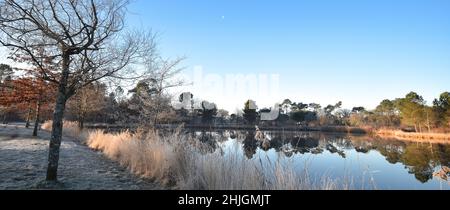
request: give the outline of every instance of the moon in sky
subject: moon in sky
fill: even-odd
[[[224,20],[225,18],[225,16],[222,16],[221,19]]]

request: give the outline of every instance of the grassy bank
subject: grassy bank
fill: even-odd
[[[77,138],[83,142],[92,149],[102,151],[107,157],[116,161],[137,175],[160,182],[173,189],[228,190],[312,190],[319,189],[323,190],[344,189],[351,189],[351,181],[329,179],[327,176],[319,177],[311,177],[306,169],[300,172],[294,168],[293,164],[285,161],[270,162],[265,164],[260,160],[250,160],[237,154],[228,154],[224,156],[218,152],[206,154],[202,151],[203,143],[180,133],[180,128],[170,133],[161,134],[154,130],[131,133],[127,131],[113,134],[105,133],[101,130],[79,131],[76,123],[64,122],[64,134]],[[42,127],[48,131],[51,126],[51,122],[46,122]]]
[[[450,134],[448,133],[425,133],[405,132],[400,130],[386,129],[379,129],[374,131],[374,134],[380,137],[385,138],[394,138],[407,141],[429,142],[436,143],[450,143]]]

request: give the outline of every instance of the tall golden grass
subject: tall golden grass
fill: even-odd
[[[191,166],[186,180],[182,180],[180,187],[182,189],[213,190],[343,190],[350,189],[351,185],[350,182],[334,180],[326,176],[312,178],[309,174],[306,168],[302,171],[295,170],[294,164],[288,162],[278,161],[274,163],[265,164],[259,163],[241,156],[236,153],[229,154],[228,156],[224,157],[217,153],[197,157]]]
[[[70,121],[63,121],[63,131],[65,135],[77,138],[82,137],[83,137],[84,133],[79,129],[78,124],[78,123]],[[41,129],[45,130],[50,131],[52,130],[52,126],[53,122],[52,120],[47,120],[49,121],[45,121],[41,126]]]
[[[146,134],[141,133],[133,134],[127,131],[115,134],[107,134],[100,130],[96,130],[94,131],[90,131],[87,136],[86,143],[90,148],[102,151],[107,157],[116,161],[127,168],[134,173],[141,176],[158,180],[167,183],[173,180],[172,171],[177,171],[178,165],[175,160],[176,158],[173,146],[164,143],[164,139],[158,135],[154,130]]]
[[[126,131],[118,133],[106,133],[101,130],[79,130],[76,123],[64,122],[64,134],[81,140],[92,149],[102,151],[106,157],[116,161],[137,175],[160,182],[164,185],[173,189],[206,190],[303,190],[318,189],[322,190],[341,189],[348,189],[350,186],[324,176],[312,180],[305,169],[304,173],[296,171],[292,164],[279,162],[264,164],[260,161],[250,160],[241,155],[232,152],[224,156],[217,152],[205,155],[201,150],[201,143],[182,134],[179,129],[167,134],[162,134],[155,130],[132,132]],[[51,129],[51,122],[46,122],[41,127],[46,130]]]
[[[383,138],[396,138],[401,140],[410,141],[424,142],[439,143],[450,143],[450,134],[448,133],[423,133],[405,132],[400,130],[384,129],[379,129],[375,131],[376,135]]]

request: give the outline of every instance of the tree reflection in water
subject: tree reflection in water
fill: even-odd
[[[243,141],[243,147],[245,156],[249,159],[252,159],[255,154],[258,147],[256,139],[254,137],[254,132],[249,131],[245,136],[245,138]]]
[[[195,145],[198,149],[198,151],[202,154],[214,153],[217,150],[218,146],[217,146],[219,142],[222,142],[227,140],[228,139],[224,133],[220,132],[208,132],[204,130],[200,131],[194,131],[190,132],[190,136],[192,139],[196,139],[199,141],[195,141]]]
[[[383,155],[388,163],[393,164],[401,163],[409,173],[413,174],[418,181],[425,183],[434,178],[433,174],[443,166],[450,167],[450,144],[442,144],[416,143],[397,140],[375,138],[367,136],[358,136],[331,134],[327,134],[316,132],[264,132],[271,139],[270,147],[265,150],[273,150],[278,153],[283,154],[287,157],[291,157],[295,155],[310,154],[318,155],[326,151],[332,154],[336,154],[343,158],[347,158],[346,153],[353,151],[358,153],[367,154],[374,150]],[[228,131],[212,132],[202,131],[200,132],[192,132],[191,135],[199,140],[204,151],[211,153],[215,151],[219,148],[218,143],[227,141],[231,139],[235,139],[243,144],[243,153],[248,159],[252,159],[259,149],[264,150],[255,139],[255,132],[251,131]]]

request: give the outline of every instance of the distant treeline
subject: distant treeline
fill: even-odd
[[[177,110],[172,107],[173,98],[163,92],[153,80],[141,80],[133,89],[126,91],[119,86],[112,88],[101,82],[95,82],[79,90],[67,103],[67,108],[65,112],[65,120],[79,121],[79,125],[82,129],[84,122],[95,123],[120,124],[138,124],[145,125],[186,123],[187,124],[222,124],[274,126],[343,126],[402,129],[412,132],[445,132],[450,130],[450,92],[445,92],[433,101],[431,107],[417,92],[410,92],[404,97],[391,100],[387,99],[382,101],[374,110],[368,110],[363,107],[355,107],[351,110],[342,108],[342,102],[322,107],[319,103],[294,102],[289,99],[282,101],[275,111],[279,113],[278,118],[273,121],[264,121],[260,119],[263,113],[274,112],[273,108],[252,109],[253,100],[244,101],[242,110],[237,110],[233,113],[220,109],[213,103],[201,100],[196,100],[191,93],[191,107]],[[12,77],[12,69],[6,65],[2,65],[0,69],[0,116],[3,123],[20,120],[28,122],[36,117],[40,117],[39,121],[50,120],[56,96],[55,88],[48,83],[37,83],[33,80]],[[177,100],[183,101],[183,93]],[[35,111],[39,110],[39,116]]]
[[[261,114],[265,112],[271,112],[273,108],[263,108],[259,110],[250,109],[250,104],[255,102],[250,100],[245,103],[243,111],[229,116],[228,121],[235,123],[253,124],[277,126],[295,125],[314,126],[349,126],[360,127],[383,128],[401,129],[411,132],[445,132],[449,131],[450,125],[450,92],[443,92],[438,98],[434,100],[432,106],[427,105],[426,101],[418,94],[414,92],[410,92],[405,97],[392,100],[386,99],[381,102],[374,110],[368,110],[363,107],[355,107],[350,110],[342,108],[342,102],[323,107],[319,104],[315,103],[311,103],[293,102],[289,99],[284,100],[279,107],[279,117],[274,121],[260,121]]]

